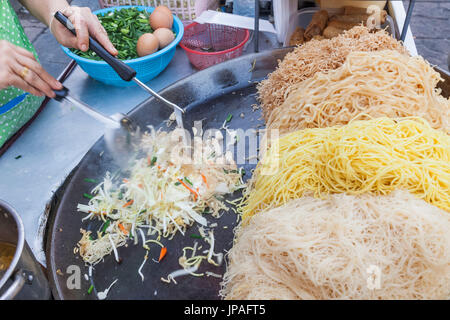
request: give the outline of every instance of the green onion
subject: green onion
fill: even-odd
[[[15,157],[16,160],[21,158],[22,156],[23,155],[19,155]]]
[[[232,114],[229,114],[226,119],[227,124],[229,122],[230,122],[233,116]]]
[[[97,183],[97,180],[89,178],[85,178],[84,181],[90,183]]]
[[[193,186],[193,183],[186,177],[184,177],[184,180],[192,186]]]
[[[88,199],[92,199],[93,197],[93,195],[87,193],[83,193],[83,196]]]
[[[117,59],[126,60],[138,58],[137,49],[136,51],[137,42],[140,36],[145,33],[154,33],[149,23],[149,19],[150,13],[144,10],[139,10],[136,8],[123,8],[120,10],[115,10],[105,14],[98,14],[97,16],[100,22],[107,32],[110,40],[118,51]],[[91,50],[84,52],[74,49],[70,49],[76,54],[84,58],[95,60],[102,60]]]
[[[108,219],[104,224],[102,229],[102,233],[105,233],[106,229],[109,227],[111,220]]]
[[[203,238],[199,235],[193,234],[190,235],[191,238],[201,239]]]
[[[179,186],[181,183],[177,181],[176,183],[175,181],[175,186]]]
[[[88,290],[88,292],[87,290],[88,294],[91,294],[94,288],[94,287],[95,286],[91,285]]]
[[[152,166],[156,163],[157,159],[157,158],[155,155],[151,160],[151,166]]]

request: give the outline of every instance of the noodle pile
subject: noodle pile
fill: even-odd
[[[365,51],[369,52],[387,49],[393,50],[406,54],[406,51],[402,44],[389,35],[386,31],[382,30],[375,32],[370,32],[368,28],[361,26],[356,26],[343,34],[328,40],[312,40],[296,48],[285,56],[276,70],[269,75],[268,79],[261,82],[258,86],[258,95],[263,110],[263,114],[266,119],[272,110],[282,105],[288,88],[312,76],[317,72],[325,72],[336,69],[343,64],[348,54],[354,51]]]
[[[281,133],[285,133],[307,128],[324,127],[345,124],[359,115],[359,119],[364,119],[370,117],[404,117],[415,116],[422,117],[428,121],[433,128],[450,131],[448,120],[450,113],[450,100],[440,95],[440,89],[436,88],[437,83],[443,79],[421,56],[412,57],[390,50],[375,52],[353,52],[348,55],[344,64],[340,67],[327,73],[318,72],[312,77],[290,87],[286,92],[287,97],[283,104],[272,111],[267,118],[267,124],[269,128],[279,129]]]
[[[386,196],[335,194],[324,200],[308,196],[291,201],[286,205],[254,216],[249,224],[238,226],[234,247],[228,253],[229,263],[220,294],[226,299],[436,299],[448,299],[450,292],[450,221],[447,213],[404,191],[397,191]]]
[[[292,199],[299,198],[307,192],[313,192],[316,197],[324,197],[333,193],[360,194],[370,192],[380,195],[387,194],[397,189],[404,189],[442,209],[450,212],[450,136],[441,131],[433,129],[424,119],[404,119],[379,118],[371,120],[352,121],[348,125],[323,128],[305,129],[288,134],[274,141],[255,170],[251,185],[247,190],[241,208],[244,220],[258,212],[280,206]]]

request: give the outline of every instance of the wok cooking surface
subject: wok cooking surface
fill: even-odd
[[[256,83],[265,77],[276,68],[278,59],[282,59],[291,49],[285,48],[246,56],[220,64],[194,74],[178,82],[161,92],[163,96],[186,109],[183,121],[186,129],[194,127],[194,121],[202,121],[202,129],[219,129],[230,113],[234,116],[229,124],[230,129],[257,129],[263,126],[260,110],[253,110],[252,105],[256,104]],[[112,160],[102,137],[92,148],[62,186],[51,210],[46,240],[46,251],[49,276],[53,294],[58,299],[97,299],[95,292],[87,293],[92,282],[85,279],[89,271],[79,255],[74,253],[74,249],[81,237],[80,228],[87,230],[98,230],[99,221],[80,221],[86,215],[77,211],[77,204],[89,202],[82,193],[89,193],[96,184],[84,181],[85,177],[102,181],[107,171],[113,172],[118,169]],[[189,275],[176,278],[177,284],[161,282],[161,278],[167,278],[168,274],[181,268],[178,262],[183,247],[192,246],[196,242],[206,250],[210,245],[202,239],[191,238],[189,234],[198,234],[197,223],[186,230],[185,237],[178,233],[172,240],[162,238],[161,242],[167,247],[167,256],[159,263],[152,261],[159,258],[160,247],[151,243],[148,259],[141,271],[145,278],[143,282],[138,272],[146,252],[140,239],[136,246],[130,239],[126,245],[117,249],[122,261],[119,265],[111,254],[93,268],[92,277],[96,291],[103,291],[118,279],[109,292],[107,299],[183,299],[196,300],[219,299],[220,283],[222,279],[212,276],[196,277]],[[150,125],[167,130],[175,129],[175,124],[168,128],[165,122],[173,111],[151,97],[135,108],[129,115],[143,128]],[[219,218],[206,217],[209,224],[217,222],[218,226],[214,228],[215,244],[214,252],[224,252],[232,247],[233,229],[237,223],[237,215],[230,209]],[[206,262],[201,263],[198,273],[209,271],[216,274],[224,275],[226,263],[216,267]],[[238,163],[238,167],[244,167],[246,174],[243,179],[248,180],[255,165],[247,162],[243,165]],[[241,196],[241,192],[236,192],[225,199],[232,200]],[[75,277],[80,277],[78,284]]]

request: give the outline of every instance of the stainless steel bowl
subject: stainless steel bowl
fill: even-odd
[[[51,294],[46,276],[41,265],[36,260],[25,240],[24,226],[21,219],[15,210],[6,202],[0,200],[0,242],[6,243],[14,246],[15,250],[13,258],[4,272],[0,272],[0,300],[9,300],[13,299],[24,300],[47,300],[51,298]]]

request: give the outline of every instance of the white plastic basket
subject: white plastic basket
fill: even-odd
[[[161,5],[165,5],[184,22],[189,22],[193,20],[198,16],[205,10],[214,10],[218,8],[218,0],[99,0],[99,3],[102,8],[107,8],[115,6],[126,5],[146,6],[155,7]]]

